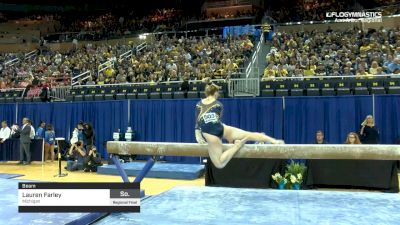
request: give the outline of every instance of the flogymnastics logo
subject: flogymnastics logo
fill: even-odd
[[[360,22],[360,21],[365,23],[378,22],[382,22],[382,12],[326,12],[326,19],[330,20],[334,18],[336,23],[337,22]]]

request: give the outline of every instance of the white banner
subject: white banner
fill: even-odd
[[[21,206],[140,206],[140,198],[130,198],[127,195],[126,198],[111,198],[110,189],[18,189],[18,205]]]

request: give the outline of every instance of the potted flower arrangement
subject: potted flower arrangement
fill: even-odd
[[[303,182],[303,178],[302,174],[298,173],[297,175],[289,174],[288,174],[290,182],[292,185],[292,189],[297,190],[301,189],[300,188],[301,183]]]
[[[302,163],[297,163],[293,161],[291,163],[286,166],[285,176],[284,177],[289,181],[289,185],[288,186],[292,189],[299,190],[301,185],[302,184],[304,175],[307,167]]]
[[[272,175],[272,179],[278,184],[278,188],[280,189],[284,189],[287,182],[287,178],[286,178],[279,173],[274,173],[276,174]]]

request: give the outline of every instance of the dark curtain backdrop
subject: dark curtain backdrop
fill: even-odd
[[[393,95],[389,96],[375,96],[375,122],[380,132],[381,143],[388,144],[393,144],[396,140],[400,138],[400,96]]]
[[[315,139],[315,134],[317,130],[322,130],[325,134],[325,139],[332,144],[340,144],[345,142],[346,136],[349,132],[358,132],[360,125],[367,114],[372,114],[373,110],[372,96],[343,96],[339,97],[293,97],[285,98],[284,123],[284,138],[287,143],[314,143]]]
[[[221,101],[224,105],[224,113],[223,117],[224,123],[249,131],[259,132],[263,132],[274,137],[278,138],[282,138],[283,119],[283,106],[281,98],[252,98],[248,99],[225,99]]]
[[[14,104],[0,104],[0,121],[2,121],[6,120],[8,123],[8,124],[10,128],[12,124],[16,122],[16,105]]]
[[[137,135],[137,140],[143,141],[188,142],[195,142],[194,132],[195,119],[195,106],[198,100],[155,100],[151,101],[145,100],[136,100],[131,102],[131,123],[135,130]],[[282,99],[276,98],[254,98],[250,99],[221,99],[224,106],[223,120],[226,124],[238,127],[245,130],[263,132],[281,139],[282,135]],[[197,157],[165,157],[167,161],[190,162],[198,162],[201,160]]]
[[[145,141],[187,142],[194,142],[195,106],[198,100],[139,100],[125,101],[88,102],[70,103],[39,103],[5,104],[0,105],[1,120],[7,120],[13,122],[17,119],[19,124],[24,116],[32,119],[36,129],[39,122],[43,120],[54,125],[57,137],[65,137],[68,141],[73,129],[80,120],[93,123],[96,134],[96,144],[103,156],[108,157],[102,143],[112,139],[112,133],[120,128],[124,132],[129,125],[137,132],[136,140]],[[287,143],[313,143],[316,130],[323,130],[329,143],[344,143],[347,132],[358,131],[360,124],[367,114],[373,114],[373,96],[344,96],[342,97],[301,97],[225,99],[221,100],[225,108],[223,117],[224,123],[238,127],[245,130],[263,132],[278,138],[284,138]],[[399,135],[400,96],[375,96],[375,113],[376,123],[380,130],[382,143],[391,144]],[[197,157],[165,157],[168,161],[197,163],[201,160]],[[14,117],[17,109],[18,119]]]
[[[36,130],[41,120],[53,124],[55,131],[57,137],[65,137],[68,141],[70,138],[73,130],[79,121],[90,122],[92,123],[94,128],[96,141],[95,143],[103,157],[107,157],[107,154],[103,146],[103,141],[112,140],[112,135],[114,131],[120,129],[125,131],[128,124],[128,105],[127,101],[106,101],[104,102],[91,102],[69,103],[45,103],[39,104],[35,103],[18,105],[18,117],[20,121],[23,117],[27,117],[31,119]]]
[[[143,141],[170,142],[195,142],[194,133],[195,119],[194,110],[197,100],[136,100],[130,102],[130,121],[132,126],[136,133],[136,140]],[[191,163],[200,163],[200,157],[178,157],[168,156],[163,158],[168,161]],[[138,157],[142,159],[147,157]]]

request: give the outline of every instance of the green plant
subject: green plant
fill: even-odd
[[[288,182],[287,184],[287,188],[292,188],[295,183],[300,184],[304,181],[303,180],[307,167],[302,163],[297,163],[293,161],[290,164],[286,165],[286,169],[284,177],[286,178]]]
[[[286,169],[285,174],[290,174],[295,175],[299,174],[304,175],[307,168],[303,163],[297,163],[293,161],[290,164],[286,165]]]

